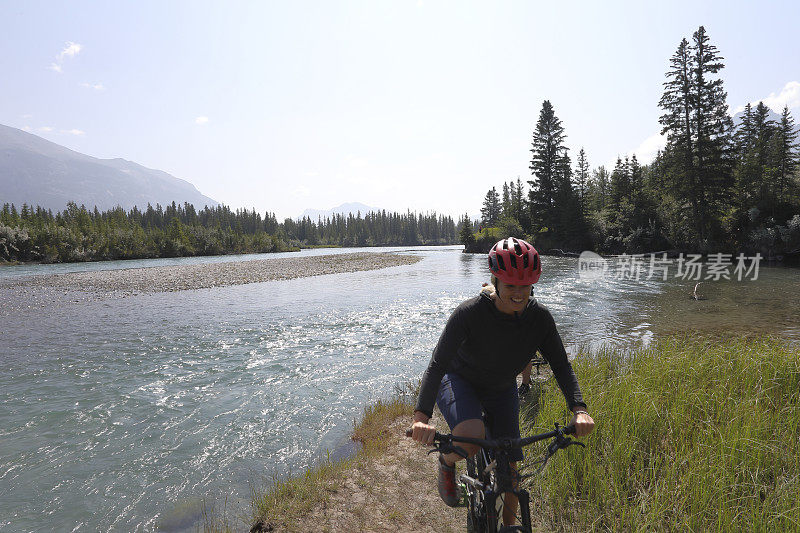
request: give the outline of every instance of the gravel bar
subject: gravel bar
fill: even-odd
[[[166,292],[228,286],[330,274],[371,270],[416,263],[422,257],[403,254],[362,252],[308,257],[263,259],[258,260],[97,271],[35,276],[0,281],[0,313],[27,308],[35,308],[65,300],[74,302],[100,299],[110,297],[123,297],[145,293]]]

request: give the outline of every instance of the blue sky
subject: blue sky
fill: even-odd
[[[299,215],[305,208],[328,208],[351,200],[386,209],[476,214],[487,189],[518,176],[527,179],[531,136],[543,99],[550,99],[565,127],[573,157],[584,146],[592,167],[613,162],[617,156],[636,152],[645,162],[659,146],[658,103],[670,55],[702,24],[726,60],[722,74],[731,109],[763,99],[778,109],[787,103],[800,124],[800,41],[797,37],[799,2],[516,2],[372,1],[216,2],[180,1],[48,2],[0,0],[0,123],[24,129],[83,153],[102,158],[122,157],[193,182],[202,193],[231,206],[275,212],[280,218]]]

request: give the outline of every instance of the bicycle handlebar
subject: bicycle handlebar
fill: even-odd
[[[443,434],[436,432],[433,442],[459,442],[473,444],[477,445],[483,448],[498,449],[503,449],[520,448],[542,440],[575,433],[575,426],[572,424],[562,428],[556,423],[556,429],[552,431],[524,438],[478,439],[480,438],[461,437],[450,434]],[[406,437],[412,437],[412,429],[407,429],[405,433]]]

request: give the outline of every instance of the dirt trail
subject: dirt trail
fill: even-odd
[[[298,523],[284,527],[275,527],[274,531],[365,532],[437,533],[466,531],[466,508],[449,508],[441,501],[436,490],[437,454],[426,455],[427,448],[417,444],[404,436],[404,432],[411,424],[411,417],[400,417],[390,425],[393,435],[383,456],[359,461],[347,473],[343,482],[328,488],[329,498],[318,505]]]

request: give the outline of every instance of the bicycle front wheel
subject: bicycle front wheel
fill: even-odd
[[[487,533],[487,520],[482,493],[471,485],[466,485],[468,510],[467,517],[467,533]],[[467,473],[471,478],[483,481],[483,472],[485,469],[485,464],[482,451],[474,456],[466,460]]]

